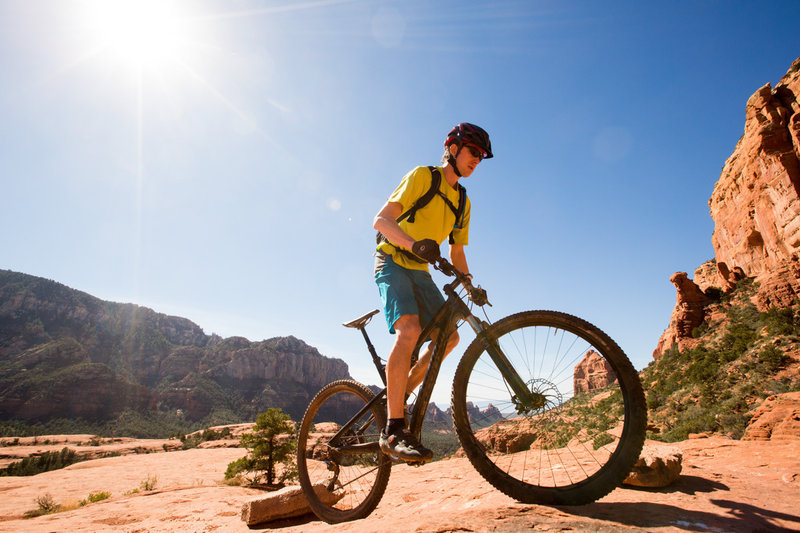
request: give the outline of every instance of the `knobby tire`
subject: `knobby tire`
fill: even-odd
[[[456,370],[452,392],[453,423],[466,455],[481,475],[500,491],[524,503],[578,505],[589,503],[607,494],[622,483],[639,457],[644,441],[647,415],[644,395],[637,372],[618,345],[597,327],[577,317],[553,311],[529,311],[508,316],[489,327],[485,337],[495,340],[520,376],[542,404],[521,406],[490,357],[480,336],[469,345]],[[588,356],[593,365],[584,383],[581,370],[575,366]],[[603,366],[610,377],[604,381],[595,371]]]
[[[298,430],[297,449],[297,465],[300,484],[312,510],[321,519],[329,523],[338,523],[366,517],[375,509],[382,497],[387,485],[392,465],[390,459],[380,452],[340,457],[328,443],[337,431],[374,397],[373,392],[362,384],[351,380],[340,380],[329,384],[319,391],[309,404]],[[380,430],[386,423],[385,402],[375,402],[367,414],[360,418],[356,428],[345,435],[342,442],[335,445],[377,443]]]

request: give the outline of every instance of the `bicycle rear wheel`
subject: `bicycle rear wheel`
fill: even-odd
[[[381,453],[378,444],[380,430],[386,423],[384,402],[376,402],[360,416],[354,418],[374,396],[368,388],[357,382],[349,380],[341,380],[329,384],[319,391],[310,403],[298,429],[297,454],[297,464],[300,483],[311,508],[319,518],[329,523],[337,523],[366,517],[375,509],[385,491],[391,468],[391,460]],[[342,433],[342,428],[349,424],[350,428]]]
[[[500,348],[531,393],[531,399],[524,403],[514,394],[488,353],[480,337],[470,344],[456,370],[452,392],[453,421],[459,438],[467,457],[484,478],[502,492],[524,503],[580,505],[591,502],[607,494],[622,482],[639,456],[644,440],[646,424],[646,405],[638,374],[617,344],[598,328],[574,316],[552,311],[530,311],[509,316],[489,327],[486,336]]]

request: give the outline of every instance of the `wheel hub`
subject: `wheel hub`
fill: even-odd
[[[530,392],[529,399],[525,400],[521,399],[516,395],[512,396],[511,400],[518,414],[524,416],[545,412],[562,404],[562,395],[555,384],[545,379],[537,378],[528,382],[527,385]]]

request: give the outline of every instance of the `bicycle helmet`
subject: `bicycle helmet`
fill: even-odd
[[[482,151],[484,155],[483,159],[492,158],[491,144],[488,133],[480,127],[469,123],[461,123],[452,128],[448,134],[444,144],[446,149],[452,144],[457,143],[458,149],[455,158],[448,150],[446,160],[450,162],[457,175],[461,177],[461,173],[454,162],[464,145],[471,145]]]

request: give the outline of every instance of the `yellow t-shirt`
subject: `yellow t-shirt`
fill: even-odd
[[[456,219],[455,215],[439,194],[433,196],[430,202],[416,212],[414,224],[405,219],[399,223],[400,228],[416,241],[428,238],[433,239],[440,244],[453,233],[454,244],[467,245],[471,207],[470,200],[466,199],[461,227],[455,227]],[[406,211],[422,196],[430,189],[432,182],[432,174],[428,167],[420,165],[404,176],[400,184],[388,199],[389,202],[396,202],[402,205],[402,212]],[[376,249],[390,255],[395,263],[406,268],[420,270],[428,270],[428,263],[421,263],[408,258],[391,243],[383,242]],[[459,199],[459,191],[448,184],[444,176],[443,170],[439,167],[442,176],[439,189],[454,206],[458,207]]]

